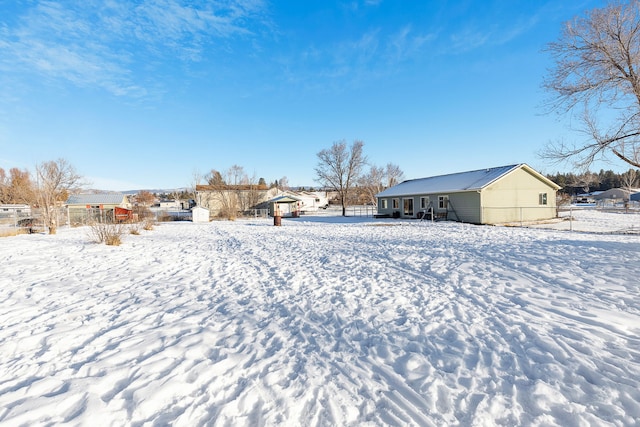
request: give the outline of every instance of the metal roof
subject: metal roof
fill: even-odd
[[[124,193],[99,193],[95,194],[82,194],[74,195],[70,196],[66,203],[68,205],[95,205],[106,204],[117,205],[122,204],[125,197]]]
[[[302,200],[298,198],[290,195],[282,195],[268,201],[268,203],[293,203],[301,201]]]
[[[405,181],[395,186],[389,188],[376,195],[376,197],[395,197],[422,194],[449,193],[480,190],[509,173],[519,168],[525,167],[531,172],[543,179],[554,185],[556,185],[536,172],[531,168],[524,164],[518,164],[477,170],[410,180]]]

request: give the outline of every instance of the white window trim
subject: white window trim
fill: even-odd
[[[446,210],[448,209],[448,205],[449,197],[448,195],[439,195],[438,198],[438,209],[441,210]],[[446,204],[442,203],[446,200]],[[442,205],[444,204],[445,206],[443,207]]]

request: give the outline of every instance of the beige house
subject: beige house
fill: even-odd
[[[445,219],[478,224],[498,224],[502,223],[534,221],[555,218],[557,214],[556,207],[556,194],[560,187],[526,164],[518,164],[405,181],[376,195],[378,203],[378,217]]]
[[[278,188],[269,188],[265,185],[196,185],[196,198],[198,205],[209,210],[212,217],[228,214],[230,210],[238,214],[248,213],[252,210],[259,209],[268,209],[267,202],[278,194]]]

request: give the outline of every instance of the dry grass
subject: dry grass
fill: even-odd
[[[15,236],[19,234],[25,234],[23,233],[19,233],[19,229],[0,229],[0,238],[3,237],[10,237]]]
[[[139,235],[140,233],[140,227],[139,223],[133,223],[129,225],[129,234],[134,235]]]
[[[94,223],[90,225],[89,232],[89,237],[97,243],[104,243],[111,246],[119,246],[122,242],[122,237],[125,231],[125,227],[124,224],[108,223]]]

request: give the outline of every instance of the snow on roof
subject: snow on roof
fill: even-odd
[[[272,199],[267,202],[270,203],[291,203],[300,201],[301,199],[298,198],[290,195],[285,194]]]
[[[479,190],[508,173],[522,166],[522,164],[517,164],[465,172],[436,176],[405,181],[395,186],[389,188],[376,195],[376,197],[390,197],[419,194],[434,193],[441,193],[467,191]]]
[[[82,194],[74,195],[70,196],[66,203],[69,205],[84,205],[91,204],[89,205],[106,204],[122,204],[124,197],[125,197],[123,193],[99,193],[95,194]]]

